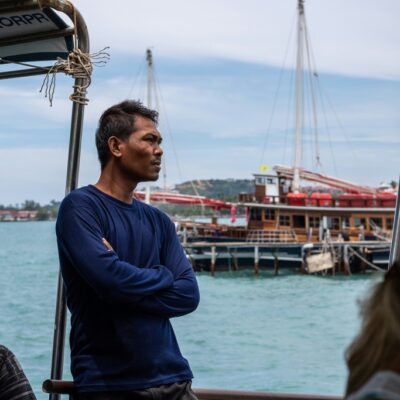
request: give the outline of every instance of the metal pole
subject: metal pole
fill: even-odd
[[[51,379],[61,380],[63,373],[64,351],[67,312],[65,291],[61,273],[59,271],[54,331],[53,344],[53,349],[51,369]],[[84,104],[73,102],[71,120],[70,138],[69,147],[67,172],[65,193],[67,194],[77,187],[78,182],[80,153],[84,111]],[[89,53],[89,37],[85,21],[77,9],[73,7],[70,2],[64,2],[57,0],[42,0],[42,7],[49,6],[68,15],[72,21],[76,24],[75,28],[77,32],[78,48],[85,53]],[[74,87],[76,92],[78,87],[85,87],[87,80],[84,78],[75,79]],[[50,394],[49,400],[60,400],[60,394]]]
[[[64,347],[66,330],[67,310],[64,285],[61,274],[59,271],[56,307],[54,332],[52,361],[51,370],[51,379],[62,380],[64,359]],[[65,191],[66,195],[76,188],[78,183],[79,170],[80,152],[84,111],[84,105],[74,102],[72,107],[71,128],[69,148],[67,174]],[[52,400],[60,400],[60,394],[50,394],[49,398]],[[84,79],[79,78],[75,80],[75,86],[80,86],[84,83]]]
[[[398,192],[397,197],[395,214],[394,221],[392,236],[392,242],[389,259],[389,268],[396,262],[400,262],[400,206],[400,180],[399,178],[398,188]]]

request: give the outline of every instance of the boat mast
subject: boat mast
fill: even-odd
[[[153,58],[152,53],[150,49],[146,50],[147,71],[147,107],[150,108],[152,107],[152,99],[151,90],[154,85],[154,81],[153,62]]]
[[[294,168],[294,176],[292,190],[295,194],[299,192],[300,182],[299,170],[301,166],[303,119],[303,73],[304,67],[303,52],[305,27],[304,8],[304,0],[298,0],[298,20],[297,43],[297,52],[296,75],[296,115],[295,138]]]
[[[153,94],[154,92],[155,108],[159,113],[160,109],[157,95],[155,78],[154,74],[154,70],[153,57],[151,49],[146,49],[147,73],[147,107],[151,109],[153,101]],[[163,182],[164,190],[166,190],[166,174],[165,161],[163,157],[162,160]],[[146,193],[145,200],[146,204],[150,204],[150,182],[146,186]]]
[[[146,50],[147,72],[147,107],[151,109],[152,105],[152,100],[151,89],[153,86],[153,60],[152,53],[150,49]],[[145,202],[146,204],[150,204],[150,199],[151,195],[150,190],[150,182],[146,182],[145,193]]]
[[[147,107],[151,109],[151,91],[153,79],[153,54],[152,54],[150,49],[146,50],[147,72]],[[150,182],[146,182],[146,192],[144,197],[144,201],[146,204],[150,204]]]

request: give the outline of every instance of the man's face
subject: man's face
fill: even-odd
[[[161,159],[163,152],[160,146],[162,139],[160,133],[153,122],[149,119],[140,116],[136,116],[135,121],[135,129],[126,140],[122,141],[120,145],[121,156],[120,161],[121,170],[128,177],[137,183],[145,181],[153,181],[157,180],[161,169]]]

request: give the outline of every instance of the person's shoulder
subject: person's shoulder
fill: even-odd
[[[6,346],[0,344],[0,364],[1,364],[8,358],[14,355],[13,354]]]
[[[93,194],[90,186],[83,186],[85,187],[78,188],[73,190],[65,197],[61,203],[60,208],[61,209],[72,207],[81,207],[90,204],[93,200]]]
[[[151,205],[145,203],[141,201],[137,200],[137,206],[143,209],[144,212],[151,215],[156,218],[161,222],[166,225],[174,224],[173,223],[171,219],[170,216],[163,211]]]
[[[400,375],[393,371],[386,370],[382,370],[377,372],[358,390],[347,397],[347,400],[365,400],[369,399],[396,400],[400,400]]]

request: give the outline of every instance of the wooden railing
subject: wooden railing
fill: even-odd
[[[194,389],[194,391],[199,400],[343,400],[343,397],[333,396],[316,395],[302,394],[278,393],[243,391],[220,390],[216,389]],[[69,381],[49,380],[43,381],[43,391],[47,393],[64,394],[69,395],[71,400],[73,399],[76,393],[73,382]]]
[[[272,230],[256,229],[252,229],[254,230],[249,230],[246,238],[246,242],[252,243],[256,242],[257,243],[267,242],[280,243],[290,243],[297,242],[296,234],[294,230]]]

